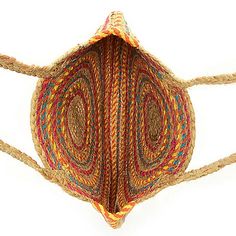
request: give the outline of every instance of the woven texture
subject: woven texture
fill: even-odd
[[[136,204],[154,195],[164,188],[184,181],[198,178],[218,170],[236,161],[235,154],[197,170],[185,172],[190,160],[193,150],[195,138],[194,114],[191,102],[186,88],[198,84],[211,84],[231,83],[236,81],[235,74],[201,78],[185,82],[176,78],[171,71],[158,60],[141,47],[136,37],[132,34],[120,12],[112,12],[93,37],[83,44],[75,47],[51,65],[46,67],[28,66],[10,57],[0,55],[0,66],[12,70],[41,78],[38,82],[32,99],[31,120],[32,133],[35,147],[45,167],[40,167],[32,158],[0,140],[0,150],[8,153],[38,171],[47,179],[58,184],[68,193],[83,200],[89,201],[103,215],[105,219],[112,227],[116,228],[123,222],[125,217]]]
[[[41,158],[53,169],[62,169],[68,174],[68,180],[67,187],[72,191],[78,192],[82,198],[92,199],[103,207],[105,212],[116,213],[131,202],[141,198],[158,189],[162,180],[171,175],[184,171],[188,163],[192,151],[193,131],[190,104],[188,95],[180,85],[172,79],[161,65],[137,49],[138,43],[136,39],[130,32],[121,14],[110,14],[104,26],[100,27],[95,36],[90,39],[88,43],[66,57],[59,71],[56,75],[40,81],[35,94],[36,101],[33,116],[35,139],[42,150]],[[107,219],[108,213],[103,213]]]

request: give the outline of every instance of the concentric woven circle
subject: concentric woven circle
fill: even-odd
[[[39,154],[46,165],[53,169],[62,169],[67,173],[68,179],[67,187],[72,191],[76,191],[82,198],[91,199],[101,204],[108,212],[117,212],[128,203],[132,201],[138,201],[153,192],[158,191],[163,181],[168,178],[184,171],[189,162],[193,144],[194,131],[191,104],[187,93],[168,73],[162,66],[153,60],[150,56],[131,46],[122,39],[116,36],[108,36],[93,44],[81,48],[67,57],[58,73],[54,76],[42,79],[39,83],[34,96],[35,101],[32,114],[32,122],[36,128],[33,131]]]

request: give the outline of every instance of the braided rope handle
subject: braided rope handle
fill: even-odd
[[[188,88],[197,85],[211,85],[224,84],[228,84],[235,83],[236,81],[236,73],[232,73],[234,74],[224,74],[212,76],[207,76],[197,77],[197,78],[185,81],[181,81],[182,84],[184,88]]]
[[[204,166],[198,169],[190,170],[192,171],[185,172],[176,178],[174,182],[171,184],[173,185],[186,181],[194,180],[207,175],[215,172],[219,170],[228,165],[232,164],[236,162],[236,153],[231,154],[231,155],[214,162],[210,164]],[[185,81],[181,81],[182,84],[184,88],[189,88],[196,85],[213,85],[228,84],[235,83],[236,81],[236,73],[232,73],[234,74],[223,74],[211,76],[204,76]]]
[[[4,152],[27,165],[37,171],[46,179],[54,183],[56,183],[63,187],[66,183],[66,177],[64,171],[58,170],[53,170],[46,168],[41,167],[34,159],[23,152],[22,152],[16,148],[0,140],[0,151]]]
[[[65,188],[66,182],[66,176],[63,170],[54,170],[46,168],[41,167],[35,160],[23,152],[22,152],[16,148],[6,143],[0,139],[0,151],[7,153],[18,160],[29,166],[37,171],[45,178],[50,181],[58,184],[62,187]],[[53,67],[46,66],[42,67],[34,65],[27,65],[23,63],[16,60],[15,58],[0,54],[0,67],[2,67],[9,70],[28,75],[33,76],[41,77],[44,78],[50,75],[54,72],[55,72]]]
[[[41,167],[35,160],[26,154],[22,152],[16,148],[0,140],[0,151],[5,152],[39,172],[42,176],[51,181],[58,184],[66,190],[65,185],[66,181],[65,172],[58,170],[53,170]],[[194,180],[207,175],[215,172],[219,170],[228,165],[232,164],[236,162],[236,153],[234,153],[229,156],[197,169],[192,170],[181,174],[172,182],[166,185],[174,185],[186,181]],[[50,75],[53,71],[53,67],[43,67],[32,65],[27,65],[23,63],[16,60],[15,58],[0,54],[0,67],[14,71],[20,73],[26,74],[31,76],[44,77]],[[232,74],[224,74],[213,76],[205,76],[186,81],[181,80],[182,88],[188,88],[196,85],[200,85],[205,84],[205,85],[224,84],[236,83],[236,73]]]
[[[24,74],[32,76],[36,76],[40,78],[42,78],[46,77],[51,74],[52,70],[52,68],[48,66],[40,67],[41,66],[32,65],[28,65],[21,62],[17,60],[13,57],[5,56],[7,55],[0,54],[0,67],[2,67],[9,70]]]

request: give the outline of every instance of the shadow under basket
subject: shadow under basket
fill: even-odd
[[[32,158],[0,140],[0,150],[7,152],[40,172],[47,179],[58,184],[68,193],[83,200],[91,202],[96,209],[101,212],[107,222],[113,227],[117,227],[123,222],[124,218],[136,204],[152,196],[164,188],[188,180],[192,180],[213,172],[235,161],[235,154],[197,170],[185,172],[190,160],[193,150],[195,138],[194,112],[188,93],[186,89],[192,85],[206,83],[203,79],[184,81],[177,79],[171,71],[158,60],[142,48],[136,38],[130,31],[121,12],[112,12],[108,17],[104,25],[99,28],[94,36],[86,43],[75,47],[51,65],[46,67],[28,66],[9,57],[0,55],[0,66],[12,70],[34,76],[40,77],[32,99],[31,120],[32,133],[35,147],[45,167],[39,166]],[[224,83],[230,83],[235,81],[235,77],[231,75],[226,78]],[[216,75],[211,83],[220,83]]]

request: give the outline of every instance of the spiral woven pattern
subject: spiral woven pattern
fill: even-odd
[[[190,160],[190,156],[192,152],[194,131],[192,126],[191,105],[188,94],[161,64],[138,47],[138,42],[124,25],[118,14],[118,22],[114,21],[107,20],[105,24],[89,42],[70,53],[58,63],[59,69],[56,74],[40,80],[36,89],[34,98],[35,100],[32,114],[33,130],[35,142],[40,148],[39,154],[45,165],[54,170],[64,170],[67,176],[66,188],[72,192],[76,192],[81,198],[92,201],[94,206],[101,211],[107,221],[114,226],[133,206],[137,202],[158,191],[166,180],[185,170]]]
[[[236,82],[236,73],[200,77],[185,81],[178,78],[165,66],[157,59],[143,49],[136,38],[131,32],[121,12],[112,12],[101,27],[97,31],[85,44],[79,45],[69,51],[52,64],[44,67],[26,64],[6,55],[0,54],[0,67],[24,74],[41,78],[38,82],[32,99],[31,110],[31,126],[34,144],[44,166],[39,165],[34,159],[22,151],[0,139],[0,151],[7,153],[38,172],[46,179],[59,185],[64,191],[77,198],[88,201],[101,213],[109,225],[116,228],[122,224],[126,216],[136,204],[155,195],[163,189],[183,182],[197,179],[220,170],[226,166],[236,163],[236,153],[227,156],[197,169],[186,171],[194,146],[195,135],[194,112],[186,89],[196,85],[207,84],[230,84]]]

